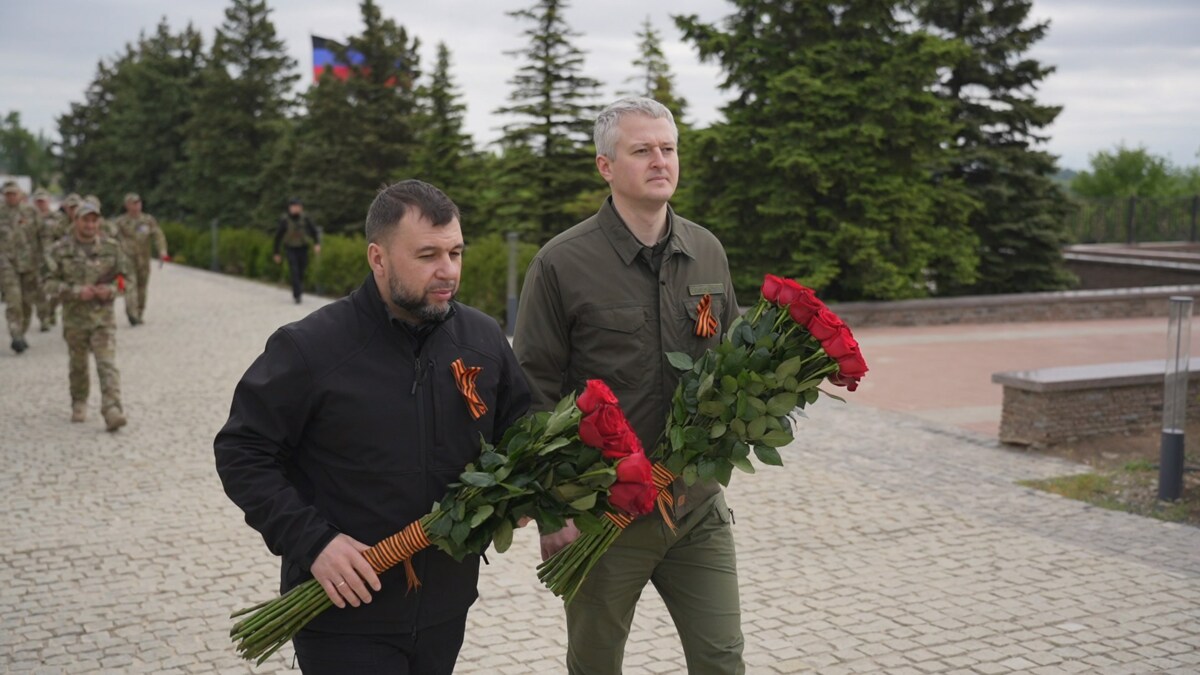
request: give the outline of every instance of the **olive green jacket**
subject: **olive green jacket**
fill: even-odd
[[[660,442],[678,378],[664,353],[680,350],[696,358],[715,345],[739,313],[724,248],[711,232],[668,211],[670,233],[657,275],[645,259],[644,247],[626,227],[609,198],[597,214],[555,237],[540,250],[528,269],[521,294],[513,347],[531,387],[534,410],[549,410],[566,393],[582,391],[587,379],[602,378],[611,388],[649,455]],[[682,515],[720,489],[716,482],[698,483],[685,490],[681,480],[674,487],[677,515]],[[712,296],[712,314],[719,322],[717,334],[705,339],[695,334],[697,305],[706,293]]]

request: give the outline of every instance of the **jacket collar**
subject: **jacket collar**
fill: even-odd
[[[354,303],[369,316],[373,317],[379,322],[384,324],[403,323],[399,318],[393,316],[390,310],[383,300],[381,293],[373,275],[368,273],[363,283],[355,293]],[[457,313],[457,301],[451,301],[450,309],[445,318],[436,325],[447,324]]]
[[[632,233],[614,207],[611,195],[605,201],[597,215],[598,224],[621,259],[627,266],[632,264],[644,246]],[[691,258],[695,257],[692,252],[693,248],[692,233],[680,225],[682,220],[676,217],[672,208],[668,203],[667,208],[668,228],[669,232],[666,253],[667,258],[676,253],[681,253]]]

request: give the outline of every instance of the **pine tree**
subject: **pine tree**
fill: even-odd
[[[70,190],[95,193],[101,198],[107,213],[118,210],[123,195],[131,190],[140,193],[148,209],[160,215],[178,216],[185,211],[180,197],[186,190],[185,131],[192,116],[195,90],[203,60],[202,36],[191,26],[174,35],[164,18],[151,35],[141,34],[136,44],[127,45],[125,53],[108,64],[102,62],[82,104],[73,104],[70,112],[59,119],[65,187]]]
[[[580,35],[571,30],[562,14],[569,4],[562,0],[538,0],[532,8],[508,12],[511,16],[532,25],[522,32],[530,40],[527,48],[510,52],[524,62],[510,82],[514,86],[509,98],[512,105],[498,109],[497,114],[516,116],[517,121],[502,127],[503,168],[500,182],[504,198],[489,209],[495,216],[494,229],[513,229],[526,232],[533,241],[542,243],[578,220],[578,209],[571,206],[581,192],[597,189],[603,183],[595,171],[591,134],[598,107],[595,102],[600,82],[582,75],[584,55],[571,41]]]
[[[1051,179],[1057,171],[1055,157],[1035,147],[1048,138],[1043,133],[1061,111],[1061,107],[1038,104],[1033,92],[1054,69],[1024,56],[1046,34],[1048,22],[1028,24],[1032,0],[920,0],[917,15],[928,28],[966,45],[968,49],[949,70],[937,92],[953,105],[953,118],[958,127],[955,146],[958,155],[948,175],[963,182],[980,207],[971,214],[970,225],[980,241],[979,279],[973,284],[943,284],[949,292],[996,293],[1053,290],[1067,287],[1073,278],[1064,269],[1060,248],[1067,242],[1067,219],[1073,209],[1064,191]]]
[[[737,285],[746,293],[754,292],[766,272],[799,278],[832,299],[899,298],[926,296],[937,279],[969,284],[977,261],[974,238],[964,224],[972,203],[958,183],[947,175],[947,146],[954,137],[947,104],[930,92],[939,70],[958,56],[958,46],[927,34],[907,31],[893,3],[882,0],[801,3],[761,0],[731,0],[736,11],[719,26],[701,23],[696,17],[676,17],[677,24],[698,48],[702,59],[715,59],[725,72],[722,87],[736,95],[723,109],[724,120],[699,133],[683,152],[692,175],[690,213],[710,224],[726,245]]]
[[[639,40],[638,57],[631,63],[638,73],[628,78],[626,82],[636,84],[635,88],[626,92],[627,95],[648,97],[661,103],[671,111],[677,125],[683,130],[687,101],[676,93],[675,81],[668,62],[661,47],[661,37],[647,16],[636,36]]]
[[[415,120],[417,142],[413,158],[413,175],[442,189],[456,202],[462,212],[465,228],[476,210],[473,193],[476,188],[478,161],[471,136],[463,131],[466,106],[462,101],[451,76],[451,54],[445,43],[438,43],[436,62],[428,83],[417,88],[418,111]]]
[[[342,82],[327,71],[307,95],[308,112],[298,123],[291,184],[317,222],[330,231],[361,231],[367,208],[379,189],[398,175],[409,175],[413,171],[412,156],[414,143],[415,81],[419,75],[418,40],[409,38],[407,31],[390,19],[385,19],[374,0],[364,0],[360,6],[365,28],[361,34],[350,38],[341,50],[340,59],[347,63],[349,50],[362,54],[362,61],[350,67],[350,76]]]
[[[287,55],[285,43],[278,38],[265,0],[233,0],[225,12],[225,22],[217,29],[210,58],[201,76],[187,142],[189,179],[186,202],[202,223],[217,217],[225,224],[240,225],[261,221],[280,209],[287,186],[279,184],[279,177],[264,174],[288,125],[289,91],[298,76],[294,71],[297,63]],[[264,201],[274,206],[270,211],[258,210]]]

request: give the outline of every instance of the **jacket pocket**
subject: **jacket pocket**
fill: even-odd
[[[687,336],[681,344],[695,344],[699,346],[691,354],[696,357],[706,349],[717,346],[727,327],[723,325],[722,317],[724,316],[726,299],[724,294],[711,296],[710,314],[717,321],[717,328],[715,334],[709,337],[702,337],[696,334],[698,315],[698,306],[703,296],[689,296],[682,304],[682,310],[677,315],[677,322],[675,329],[680,337]]]
[[[611,386],[637,387],[644,380],[650,368],[651,347],[646,308],[640,305],[626,305],[611,307],[593,308],[581,314],[572,331],[571,380],[601,377]]]

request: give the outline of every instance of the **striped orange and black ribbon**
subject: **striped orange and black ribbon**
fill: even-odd
[[[700,301],[697,307],[697,315],[695,331],[696,335],[703,338],[708,338],[714,336],[717,332],[718,323],[711,311],[712,299],[710,294],[705,294]]]
[[[664,521],[673,531],[675,526],[670,515],[674,510],[674,499],[670,488],[677,476],[659,462],[652,465],[652,477],[654,484],[658,491],[657,504]]]
[[[457,387],[467,403],[469,411],[474,419],[478,419],[487,413],[488,407],[479,396],[476,390],[476,379],[483,367],[466,367],[461,358],[454,361],[451,365]]]
[[[419,588],[421,584],[412,565],[411,559],[415,554],[431,545],[431,544],[419,521],[414,521],[401,531],[381,541],[362,553],[378,575],[400,563],[404,563],[408,590]]]

